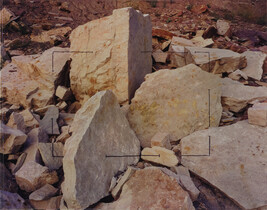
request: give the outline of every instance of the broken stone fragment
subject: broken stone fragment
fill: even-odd
[[[24,129],[26,129],[26,133],[34,128],[35,128],[39,127],[39,123],[35,118],[32,113],[29,109],[26,109],[19,113],[20,114],[21,114],[24,119],[24,123],[26,128]]]
[[[27,153],[22,153],[17,160],[15,167],[12,169],[12,174],[15,174],[22,166],[23,165],[27,155]]]
[[[56,210],[61,209],[60,206],[60,202],[62,198],[62,196],[63,195],[54,197],[44,200],[38,201],[34,200],[30,200],[30,204],[36,209],[43,209]]]
[[[55,95],[61,99],[61,100],[66,101],[70,99],[71,99],[72,95],[72,93],[70,89],[71,88],[67,88],[63,86],[58,86],[56,90],[56,91]]]
[[[168,57],[168,53],[163,52],[163,51],[159,49],[157,50],[156,51],[152,53],[153,59],[154,57],[155,62],[166,63],[167,57]]]
[[[64,149],[65,153],[63,160],[64,178],[65,176],[64,184],[62,187],[63,197],[67,204],[68,208],[85,208],[97,202],[102,198],[108,195],[111,181],[114,176],[118,171],[122,171],[126,169],[128,165],[137,163],[140,157],[126,157],[120,158],[106,157],[110,155],[140,155],[140,143],[121,110],[115,95],[110,91],[101,91],[96,94],[87,101],[76,114],[72,126],[72,136],[66,141]]]
[[[152,137],[151,142],[151,147],[156,146],[163,147],[170,150],[171,148],[170,139],[170,135],[167,133],[163,133],[159,132],[157,133]]]
[[[10,10],[4,7],[0,12],[0,24],[1,22],[0,28],[4,29],[3,28],[7,25],[5,24],[8,24],[11,18],[11,17],[15,16]]]
[[[64,145],[62,143],[58,142],[56,143],[39,143],[38,146],[42,159],[45,165],[51,170],[55,170],[59,169],[62,165],[63,153],[63,149]]]
[[[6,191],[0,190],[0,209],[29,209],[31,208],[19,194],[15,193],[8,192]]]
[[[12,192],[14,192],[12,193],[17,192],[18,188],[17,183],[14,181],[12,176],[10,172],[9,171],[1,161],[0,163],[0,179],[1,181],[0,186],[0,190],[5,191]],[[0,200],[0,204],[1,206],[1,202]]]
[[[195,46],[193,42],[190,40],[183,38],[175,36],[173,37],[172,38],[172,45],[183,46],[188,46],[193,47]]]
[[[248,111],[248,122],[251,124],[257,125],[265,127],[267,127],[267,103],[257,103],[259,104],[254,104],[253,107],[249,108]]]
[[[246,86],[239,82],[231,80],[232,79],[226,78],[222,78],[224,79],[221,79],[223,85],[222,86],[222,104],[223,106],[231,111],[236,112],[236,113],[242,111],[248,104],[249,103],[257,99],[267,99],[267,87],[260,87]]]
[[[163,51],[167,50],[167,49],[169,46],[171,42],[171,40],[163,42],[161,46],[161,50]]]
[[[267,165],[266,158],[266,139],[267,127],[254,126],[248,123],[248,121],[241,121],[232,125],[215,128],[209,128],[208,130],[198,131],[186,137],[181,140],[182,148],[182,164],[191,171],[209,182],[211,185],[216,187],[245,209],[255,209],[267,205],[266,196],[267,198],[267,192],[264,183],[266,179],[267,171],[262,169]],[[210,155],[206,156],[183,156],[186,155],[205,155],[209,154],[209,135],[211,140]]]
[[[128,114],[128,119],[132,128],[136,133],[140,141],[143,148],[151,146],[151,139],[158,131],[171,134],[170,141],[176,141],[196,130],[204,129],[208,127],[210,122],[210,126],[218,126],[221,116],[222,111],[221,102],[221,93],[220,78],[217,76],[203,71],[198,67],[192,64],[173,70],[161,70],[146,76],[146,80],[136,92],[135,96],[132,100]],[[210,88],[210,119],[209,116],[209,90]]]
[[[239,70],[236,70],[228,75],[228,77],[234,80],[238,80],[237,81],[241,79],[242,78],[246,80],[248,80],[248,77],[245,72],[238,69]]]
[[[171,40],[173,36],[177,36],[175,34],[169,31],[162,29],[158,28],[154,28],[153,26],[152,31],[152,35],[153,37],[157,37],[162,38],[167,40]]]
[[[171,65],[173,67],[182,67],[186,65],[186,61],[184,52],[185,52],[184,48],[183,46],[179,46],[171,44],[169,49]]]
[[[14,129],[19,130],[25,133],[25,124],[23,116],[21,114],[14,112],[10,115],[10,116],[9,120],[7,124],[7,126],[8,126]]]
[[[64,142],[71,136],[70,133],[70,127],[69,125],[67,126],[62,126],[61,129],[62,133],[61,131],[61,134],[57,137],[56,142],[66,143]]]
[[[29,197],[30,200],[40,201],[42,200],[46,200],[52,197],[57,193],[58,189],[49,184],[47,184],[45,185],[39,189],[31,193]]]
[[[47,134],[52,135],[60,135],[59,130],[57,122],[59,115],[59,111],[57,107],[55,106],[51,106],[53,107],[49,107],[45,114],[44,118],[40,121],[40,127],[44,130],[45,130]]]
[[[72,60],[70,74],[71,88],[76,99],[83,104],[98,91],[111,89],[117,97],[120,103],[129,101],[134,95],[135,91],[141,84],[144,80],[145,75],[152,72],[152,63],[151,54],[152,48],[151,23],[149,15],[143,15],[140,11],[136,11],[132,8],[113,9],[113,15],[95,20],[80,26],[73,30],[70,36],[71,46],[71,51],[77,51],[71,54]],[[102,37],[97,35],[102,33]],[[89,32],[91,35],[87,36]]]
[[[214,43],[212,39],[205,39],[201,36],[197,36],[192,39],[190,40],[193,42],[194,46],[201,47],[207,47],[213,45],[211,44],[215,44]]]
[[[5,125],[1,122],[1,133],[0,131],[1,138],[1,142],[0,153],[5,154],[9,154],[18,152],[22,145],[23,145],[27,138],[27,135],[24,133],[22,131],[11,128],[10,127]]]
[[[170,167],[175,166],[178,164],[178,159],[173,151],[162,147],[155,146],[151,148],[144,148],[142,151],[141,156],[142,154],[141,158],[144,160],[159,164]]]
[[[194,208],[190,197],[187,192],[182,189],[175,178],[169,176],[164,173],[159,169],[155,167],[151,167],[141,170],[137,170],[131,177],[124,185],[120,196],[118,200],[111,203],[103,203],[99,204],[96,208],[98,210],[123,209],[178,209],[193,210]]]
[[[66,109],[68,105],[67,104],[65,101],[60,101],[57,105],[56,103],[56,108],[57,106],[60,111],[61,111]]]
[[[20,170],[16,172],[15,176],[17,184],[19,185],[20,189],[24,190],[28,192],[32,192],[38,189],[46,184],[53,184],[57,182],[58,182],[58,177],[56,171],[50,172],[48,168],[37,163],[33,161],[29,161],[24,164],[23,165],[20,169]]]
[[[219,35],[231,37],[231,29],[230,25],[227,21],[223,20],[221,20],[221,19],[217,21],[216,24],[217,32]]]

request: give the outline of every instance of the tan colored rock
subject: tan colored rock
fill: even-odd
[[[72,95],[72,93],[70,89],[71,88],[67,88],[63,86],[58,86],[56,90],[56,91],[55,95],[61,99],[61,100],[65,101],[70,99]]]
[[[38,189],[46,184],[53,184],[57,182],[58,181],[58,177],[56,171],[50,172],[48,168],[41,165],[33,161],[29,161],[24,164],[20,169],[20,170],[16,172],[15,176],[17,184],[19,185],[20,189],[24,190],[28,192],[32,192]]]
[[[69,208],[85,208],[101,199],[109,194],[109,189],[111,181],[114,176],[119,170],[122,171],[126,169],[128,165],[138,163],[138,157],[127,157],[121,158],[105,157],[111,155],[140,155],[140,143],[124,115],[121,111],[117,100],[114,94],[110,91],[101,91],[89,99],[76,114],[72,126],[72,136],[66,141],[64,150],[66,151],[63,161],[64,177],[65,175],[64,185],[62,186],[63,196]],[[96,174],[98,178],[96,180]]]
[[[57,193],[58,189],[49,184],[47,184],[45,185],[39,189],[33,192],[29,195],[29,200],[39,201],[44,200],[46,200],[52,197]]]
[[[159,49],[157,50],[156,51],[152,53],[153,59],[154,57],[155,62],[166,63],[167,57],[168,57],[168,53],[163,52],[163,51]]]
[[[0,110],[0,119],[5,123],[7,123],[8,119],[8,113],[10,112],[8,108],[6,107],[2,107]]]
[[[261,80],[263,73],[263,68],[264,62],[267,57],[267,56],[265,53],[257,52],[247,51],[243,53],[242,52],[242,56],[245,56],[247,60],[247,65],[242,71],[248,76],[257,80]]]
[[[217,32],[219,35],[226,36],[230,37],[231,35],[231,29],[230,25],[227,21],[223,20],[221,20],[221,19],[217,21],[216,24]]]
[[[183,38],[175,36],[173,37],[172,38],[172,45],[184,46],[188,46],[193,47],[195,46],[194,43],[190,40]]]
[[[20,113],[23,117],[24,118],[24,122],[26,129],[27,130],[31,130],[31,129],[39,127],[39,123],[35,118],[32,113],[29,109],[26,109],[21,112]]]
[[[115,187],[111,192],[112,195],[114,199],[117,199],[118,198],[120,193],[123,186],[131,177],[135,172],[137,170],[131,167],[128,167],[128,168],[124,174],[118,181],[117,185]]]
[[[254,104],[253,107],[249,108],[248,111],[248,122],[251,124],[257,125],[265,127],[267,127],[267,103],[260,103],[258,104]]]
[[[245,209],[255,209],[267,205],[267,192],[264,184],[267,176],[266,166],[267,162],[266,143],[266,139],[267,127],[263,127],[250,125],[247,121],[241,121],[232,125],[215,128],[209,128],[208,130],[198,131],[186,137],[181,140],[182,148],[182,164],[188,168],[188,169],[209,182],[212,185],[216,187]],[[186,155],[193,155],[208,154],[209,148],[209,135],[211,140],[210,156],[183,156]]]
[[[163,147],[170,150],[171,148],[170,139],[170,135],[167,133],[163,133],[159,132],[157,133],[152,137],[151,142],[151,147],[156,146]]]
[[[171,40],[163,42],[161,46],[161,50],[163,51],[167,49],[171,43]]]
[[[59,113],[59,118],[64,121],[65,125],[71,125],[74,119],[75,114],[69,113]]]
[[[42,159],[45,165],[46,166],[51,170],[55,170],[59,169],[62,165],[63,153],[63,149],[64,145],[62,143],[58,142],[56,143],[39,143],[38,146]]]
[[[175,141],[197,130],[206,129],[209,125],[209,94],[208,89],[210,89],[210,126],[218,126],[221,117],[222,109],[220,100],[221,96],[221,91],[220,80],[218,76],[203,71],[198,67],[192,64],[184,67],[173,70],[161,70],[146,76],[146,80],[136,92],[135,96],[132,101],[128,115],[128,119],[132,127],[136,133],[141,143],[141,147],[150,147],[151,143],[151,138],[158,132],[165,132],[171,135],[170,141]]]
[[[42,33],[37,35],[31,35],[31,41],[38,42],[47,42],[54,43],[55,41],[55,40],[59,39],[72,30],[70,27],[60,27],[62,28],[57,28],[46,31],[42,31]]]
[[[7,126],[8,126],[14,129],[19,130],[25,133],[25,125],[23,116],[21,114],[14,112],[10,115],[10,116],[9,120],[7,124]]]
[[[30,200],[30,204],[36,209],[43,209],[56,210],[61,209],[60,207],[60,203],[62,198],[62,194],[61,196],[58,196],[50,198],[49,199],[40,201]]]
[[[171,65],[173,67],[182,67],[186,65],[185,53],[184,53],[185,51],[183,46],[179,46],[171,44],[169,49]]]
[[[62,126],[61,129],[62,133],[61,131],[61,134],[57,137],[56,142],[66,143],[64,142],[71,136],[70,133],[70,127],[69,125],[67,126]]]
[[[76,99],[83,104],[98,91],[110,89],[115,93],[120,103],[130,100],[134,95],[135,91],[144,80],[145,75],[152,72],[152,67],[151,52],[152,48],[151,23],[149,15],[143,15],[140,11],[136,11],[131,8],[114,9],[112,15],[107,17],[95,20],[78,27],[72,31],[70,38],[72,51],[93,51],[93,53],[72,53],[71,58],[72,58],[70,76],[71,84],[71,88]]]
[[[15,174],[22,166],[23,165],[27,155],[27,153],[22,153],[17,160],[15,167],[12,169],[12,174]]]
[[[197,65],[202,69],[205,71],[210,72],[217,74],[220,74],[224,72],[230,73],[238,69],[242,69],[247,66],[246,57],[230,50],[212,48],[190,47],[185,47],[185,52],[186,64],[192,63]]]
[[[174,209],[193,210],[194,208],[191,200],[187,192],[182,189],[179,185],[175,178],[170,177],[157,168],[152,167],[141,170],[136,171],[132,177],[124,184],[120,198],[116,201],[112,203],[105,204],[101,204],[96,207],[97,210],[124,209]]]
[[[76,101],[70,105],[68,109],[68,113],[72,113],[72,114],[77,112],[81,107],[82,106],[81,103],[80,103],[77,101]]]
[[[0,153],[5,154],[9,154],[18,152],[22,145],[23,145],[27,138],[27,135],[21,131],[19,130],[17,130],[5,125],[1,122],[1,129],[0,133],[1,137],[1,142]]]
[[[10,20],[14,15],[10,10],[4,7],[0,12],[0,24],[1,22],[0,28],[4,29],[3,28],[7,25],[5,24],[8,24]]]
[[[67,104],[65,101],[60,101],[57,105],[56,103],[56,108],[57,106],[60,111],[61,111],[66,109],[68,105]]]
[[[228,77],[234,80],[238,80],[237,81],[241,79],[242,78],[246,80],[248,80],[248,77],[245,72],[238,69],[239,70],[236,70],[228,75]]]
[[[239,82],[235,81],[232,80],[228,78],[223,78],[225,79],[222,79],[222,106],[234,112],[239,112],[243,110],[248,104],[249,103],[255,100],[267,99],[267,87],[260,87],[246,86]]]
[[[178,164],[178,160],[173,151],[162,147],[155,146],[151,148],[144,148],[142,151],[141,156],[142,154],[141,158],[144,160],[159,164],[170,167],[175,166]]]
[[[213,41],[212,39],[205,39],[201,36],[197,36],[192,39],[190,40],[193,42],[194,46],[199,47],[207,47],[215,43]]]
[[[177,36],[175,34],[169,31],[159,28],[157,28],[153,27],[152,30],[152,35],[153,37],[157,37],[162,38],[167,40],[171,40],[173,36]]]

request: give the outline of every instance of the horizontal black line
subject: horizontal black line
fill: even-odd
[[[53,53],[93,53],[93,51],[53,51]]]
[[[139,154],[141,155],[106,155],[106,159],[108,157],[135,157],[148,156],[155,156],[160,157],[160,153],[159,155],[143,155]]]

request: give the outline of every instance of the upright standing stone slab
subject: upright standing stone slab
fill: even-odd
[[[152,43],[152,28],[149,15],[143,15],[142,13],[131,8],[116,9],[111,16],[95,20],[78,27],[72,32],[70,38],[72,51],[80,51],[72,53],[71,57],[72,59],[70,75],[71,84],[71,88],[76,98],[83,104],[92,96],[97,92],[102,90],[111,89],[117,97],[120,103],[125,102],[132,98],[135,91],[143,81],[146,74],[152,72],[152,61],[151,57]]]
[[[88,100],[76,114],[72,126],[73,131],[72,135],[65,144],[65,155],[63,159],[63,166],[65,178],[63,188],[63,196],[69,208],[78,209],[83,209],[95,203],[109,194],[109,189],[112,178],[118,171],[122,171],[126,169],[128,165],[133,164],[138,162],[139,157],[108,158],[107,155],[139,155],[140,151],[140,143],[130,126],[124,114],[120,109],[118,102],[114,94],[110,91],[101,91]]]

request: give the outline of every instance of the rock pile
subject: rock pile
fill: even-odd
[[[200,182],[221,193],[219,197],[231,204],[216,204],[215,209],[248,209],[265,208],[267,193],[265,185],[267,175],[266,171],[267,99],[267,84],[263,78],[263,65],[266,55],[262,53],[248,51],[241,54],[228,50],[216,48],[215,35],[230,39],[232,32],[229,23],[219,19],[215,27],[211,27],[204,31],[198,31],[192,39],[158,28],[152,29],[150,17],[132,8],[121,8],[113,11],[112,15],[86,23],[73,30],[70,37],[70,48],[53,47],[40,54],[12,56],[11,62],[5,64],[1,70],[1,147],[0,178],[6,180],[0,187],[0,208],[71,209],[192,209],[206,208],[205,201],[209,198],[216,200],[216,195],[206,195]],[[55,31],[51,29],[38,36],[31,36],[31,40],[54,42],[53,33],[65,34],[71,30],[68,26]],[[9,10],[3,9],[1,13],[2,22],[8,25],[14,16]],[[60,5],[62,11],[69,11],[67,2]],[[165,67],[159,71],[156,67],[159,63]],[[198,8],[204,13],[207,8]]]

